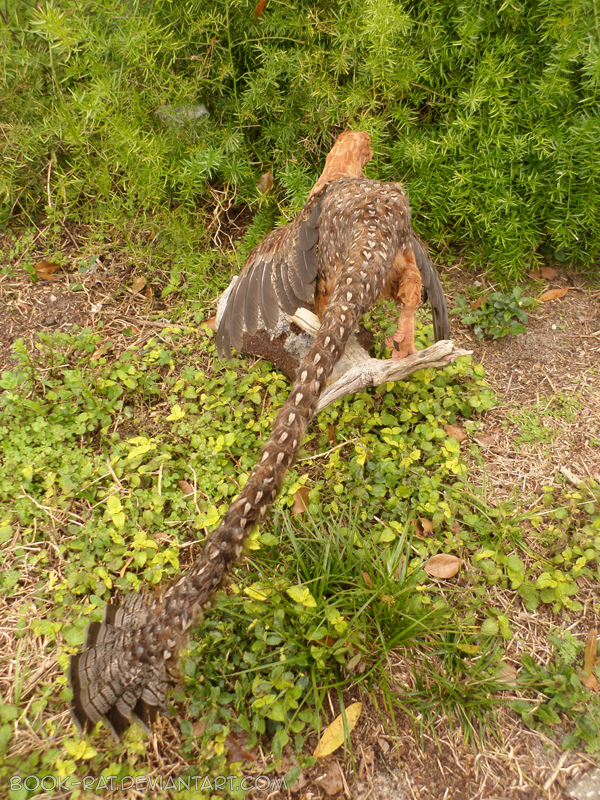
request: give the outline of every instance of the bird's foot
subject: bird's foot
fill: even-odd
[[[386,338],[385,341],[386,346],[392,348],[392,359],[401,359],[405,358],[409,355],[418,352],[414,344],[414,339],[409,339],[405,336],[396,332],[395,334]]]

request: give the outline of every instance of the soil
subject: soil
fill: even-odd
[[[564,298],[540,304],[530,315],[526,334],[479,342],[455,315],[451,320],[454,343],[472,349],[474,360],[486,366],[487,378],[499,401],[483,418],[484,467],[473,462],[473,481],[486,481],[500,497],[518,490],[535,498],[543,485],[551,484],[562,466],[576,479],[587,477],[600,480],[600,291],[583,276],[565,269],[552,281],[544,281],[543,288],[570,287]],[[503,740],[476,751],[463,742],[462,734],[441,718],[435,732],[418,737],[408,716],[398,715],[395,727],[385,727],[372,699],[352,697],[364,701],[364,711],[352,737],[354,758],[331,755],[304,772],[294,788],[280,796],[305,800],[334,796],[367,800],[533,800],[570,798],[569,787],[596,762],[581,752],[561,751],[556,742],[537,732],[528,730],[507,709],[499,714]],[[11,367],[10,346],[19,338],[31,349],[37,333],[102,325],[103,335],[118,340],[125,330],[141,339],[148,338],[168,324],[169,310],[159,298],[160,288],[143,285],[127,260],[107,249],[88,272],[80,273],[78,240],[70,233],[64,244],[65,267],[51,276],[56,279],[35,281],[22,269],[0,276],[0,371]],[[542,421],[553,435],[543,441],[525,440],[520,422],[540,403],[559,411]],[[449,296],[478,282],[478,288],[499,288],[457,266],[445,270],[444,279]],[[178,761],[176,742],[171,741],[174,729],[165,719],[158,734],[166,749]],[[41,245],[34,243],[28,254],[32,264],[45,258]],[[598,624],[592,606],[586,609],[590,624]],[[391,668],[403,674],[407,666],[400,661]],[[526,292],[539,296],[542,286],[537,284]],[[265,769],[269,762],[259,760],[255,770]],[[331,720],[338,709],[331,703]]]

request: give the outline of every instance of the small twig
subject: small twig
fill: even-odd
[[[574,486],[578,487],[584,482],[582,478],[578,477],[565,466],[559,467],[559,472]]]
[[[197,477],[195,469],[189,464],[187,465],[193,474],[194,479],[193,490],[193,500],[197,516],[202,512],[200,512],[197,501]]]
[[[52,208],[53,204],[52,203],[50,187],[50,183],[52,168],[52,157],[51,157],[48,164],[46,183],[46,186],[48,202],[49,207]]]
[[[547,792],[555,781],[567,758],[570,752],[567,749],[562,755],[558,763],[554,772],[546,782],[543,788]]]
[[[361,437],[357,437],[343,442],[338,444],[326,451],[321,453],[318,453],[314,455],[302,458],[297,460],[297,463],[313,460],[324,457],[348,444],[352,443],[358,440]]]
[[[118,486],[120,490],[123,490],[123,486],[113,469],[111,464],[109,460],[107,459],[106,463],[110,473],[113,478],[115,482]]]
[[[61,220],[61,225],[73,244],[77,251],[80,252],[80,248],[70,231],[63,220],[62,222]]]

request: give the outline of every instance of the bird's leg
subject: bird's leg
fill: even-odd
[[[393,350],[392,355],[394,359],[404,358],[416,351],[414,340],[414,314],[421,300],[422,283],[420,273],[415,261],[414,253],[410,252],[405,254],[398,252],[394,264],[394,277],[388,284],[387,296],[402,304],[402,310],[398,320],[396,332],[385,339],[385,344]]]

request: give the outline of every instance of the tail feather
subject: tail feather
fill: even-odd
[[[133,718],[137,718],[148,727],[154,722],[158,710],[164,706],[178,655],[190,626],[199,617],[230,567],[241,555],[243,541],[253,524],[262,516],[273,501],[299,448],[308,424],[315,414],[318,398],[360,317],[381,293],[386,268],[374,269],[372,263],[367,280],[365,271],[350,267],[340,278],[324,313],[322,325],[313,345],[299,367],[297,379],[286,402],[276,417],[271,435],[244,489],[228,510],[221,524],[210,536],[200,557],[185,575],[153,598],[129,594],[120,605],[108,604],[103,621],[90,623],[82,652],[72,657],[69,675],[73,693],[72,714],[80,731],[90,731],[101,718],[119,738]]]
[[[318,255],[325,263],[346,246],[335,239],[338,231],[348,242],[321,325],[311,349],[300,364],[294,386],[274,422],[272,432],[242,492],[230,506],[218,528],[211,533],[200,556],[184,575],[155,595],[128,595],[120,605],[108,605],[102,623],[90,625],[83,651],[71,658],[70,679],[73,691],[72,714],[80,730],[89,730],[102,718],[118,738],[131,720],[137,718],[149,726],[166,701],[167,691],[177,669],[179,651],[184,646],[190,626],[199,619],[234,562],[241,557],[243,543],[253,524],[258,521],[272,504],[299,449],[308,424],[316,412],[318,398],[361,317],[382,292],[397,251],[411,247],[410,211],[400,187],[349,179],[332,198],[326,212],[332,233],[329,245]]]
[[[416,263],[420,272],[425,293],[425,299],[429,301],[432,311],[435,341],[445,340],[450,338],[449,319],[446,299],[439,275],[429,256],[425,247],[415,234],[413,243]]]

